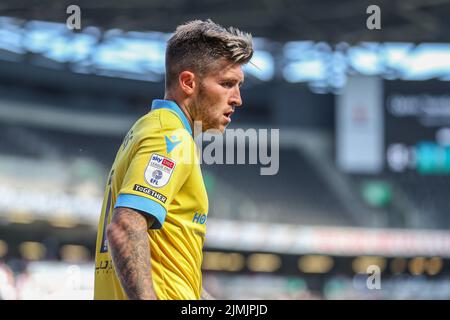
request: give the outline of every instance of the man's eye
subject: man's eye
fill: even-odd
[[[231,82],[225,82],[221,84],[223,85],[222,86],[227,88],[231,88],[235,85]]]

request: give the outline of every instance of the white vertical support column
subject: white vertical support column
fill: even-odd
[[[382,172],[384,165],[384,120],[382,79],[376,77],[358,76],[349,77],[341,95],[337,96],[336,125],[336,150],[337,164],[340,169],[348,173],[355,173],[376,174]]]

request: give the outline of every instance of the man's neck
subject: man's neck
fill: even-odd
[[[165,100],[170,100],[176,103],[182,111],[188,121],[191,128],[192,133],[194,129],[194,127],[193,118],[188,107],[186,107],[186,103],[184,102],[180,99],[178,99],[171,94],[170,93],[166,93],[164,97]]]

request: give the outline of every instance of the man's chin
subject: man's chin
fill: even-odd
[[[226,129],[227,125],[222,124],[218,124],[217,126],[211,127],[204,131],[205,132],[207,132],[211,134],[224,134],[224,133]]]
[[[226,126],[221,125],[221,126],[214,128],[208,130],[209,133],[214,134],[224,134],[226,127]]]

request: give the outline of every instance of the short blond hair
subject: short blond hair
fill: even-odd
[[[223,60],[231,63],[244,64],[250,61],[253,54],[252,35],[233,27],[225,28],[209,19],[205,21],[199,20],[194,20],[178,26],[175,32],[169,40],[167,44],[165,60],[166,68],[166,90],[170,88],[177,81],[179,73],[185,70],[190,70],[198,73],[203,76],[214,70],[218,61]]]

